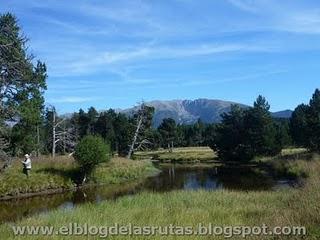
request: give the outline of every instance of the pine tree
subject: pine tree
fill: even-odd
[[[269,111],[270,107],[268,103],[264,97],[259,96],[255,102],[253,107],[248,109],[243,109],[236,105],[232,105],[230,113],[226,113],[222,114],[222,122],[216,126],[215,132],[215,136],[212,142],[211,147],[216,151],[221,159],[227,161],[250,161],[256,156],[274,155],[280,152],[282,147],[279,141],[279,135],[274,120],[273,120]]]
[[[311,150],[320,152],[320,90],[316,89],[309,103],[309,107],[307,117],[307,124],[308,146]]]
[[[248,142],[252,145],[252,149],[254,150],[254,155],[258,156],[261,155],[273,155],[281,151],[281,146],[278,145],[276,139],[277,132],[271,115],[269,111],[270,107],[269,103],[267,102],[265,98],[259,95],[257,99],[254,103],[253,108],[247,110],[245,119],[246,137]]]
[[[245,125],[245,116],[246,112],[241,108],[237,105],[232,105],[229,113],[225,113],[221,115],[221,123],[217,124],[215,131],[216,134],[213,143],[212,141],[210,147],[217,152],[220,159],[226,161],[248,161],[252,159],[254,155],[254,153],[250,143],[246,137],[247,137]]]
[[[158,128],[159,133],[160,132],[162,139],[162,146],[169,149],[171,152],[174,145],[174,140],[176,139],[177,129],[176,123],[174,119],[170,118],[164,118],[162,122]]]
[[[132,137],[135,129],[133,120],[129,121],[129,120],[125,114],[119,113],[116,118],[115,121],[114,126],[116,142],[116,147],[117,151],[120,156],[124,156],[128,154],[130,143],[131,145]]]
[[[301,147],[306,147],[308,144],[308,115],[307,117],[309,107],[307,106],[309,105],[301,104],[297,106],[292,114],[290,121],[290,131],[294,144]]]
[[[106,112],[104,112],[100,114],[96,122],[95,127],[95,133],[101,135],[107,143],[109,143],[111,147],[112,151],[116,151],[116,138],[114,126],[117,115],[114,110],[110,109]]]
[[[86,112],[82,109],[80,109],[78,113],[78,119],[79,131],[79,135],[80,139],[89,134],[89,128],[90,120]]]
[[[277,134],[276,135],[276,142],[281,149],[292,145],[292,139],[290,133],[290,128],[289,124],[290,124],[289,120],[285,119],[276,119],[275,122],[275,126]]]
[[[29,153],[34,150],[39,150],[39,129],[42,121],[42,117],[44,106],[44,102],[43,93],[46,88],[46,68],[45,64],[39,61],[35,67],[33,64],[33,56],[28,54],[26,44],[28,39],[21,34],[21,30],[15,17],[12,14],[8,13],[0,16],[0,118],[0,122],[13,119],[18,122],[14,128],[13,135],[12,147],[18,151],[20,150]]]

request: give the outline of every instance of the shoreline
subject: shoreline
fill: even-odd
[[[76,222],[80,224],[88,223],[99,226],[112,226],[116,223],[126,224],[131,223],[138,226],[149,226],[151,221],[153,225],[167,225],[178,220],[180,225],[196,227],[199,222],[208,223],[218,226],[225,225],[236,226],[240,225],[253,226],[264,224],[271,227],[276,226],[305,226],[311,238],[319,238],[318,224],[319,218],[315,211],[319,206],[318,198],[320,193],[318,186],[319,180],[320,158],[317,156],[311,160],[301,159],[294,159],[288,162],[289,167],[294,166],[308,173],[308,177],[303,187],[284,189],[272,191],[248,191],[219,190],[214,192],[203,190],[190,191],[180,190],[165,192],[142,192],[132,196],[124,196],[115,201],[107,200],[97,204],[83,204],[73,210],[72,214],[60,209],[44,215],[32,216],[27,219],[22,219],[13,224],[17,226],[38,226],[49,225],[59,229],[66,222]],[[0,226],[0,231],[5,239],[12,239],[12,224],[6,223]],[[79,236],[70,236],[70,239],[75,239]],[[154,239],[161,239],[161,236],[155,236]]]
[[[24,193],[18,194],[14,196],[7,195],[2,197],[0,197],[0,202],[13,200],[14,199],[18,199],[16,200],[31,198],[36,196],[49,195],[59,194],[69,192],[75,191],[79,189],[83,189],[92,187],[105,186],[103,185],[113,186],[120,185],[128,183],[132,183],[136,182],[138,183],[150,177],[156,176],[156,175],[160,173],[160,171],[155,172],[157,173],[150,173],[138,179],[134,179],[111,184],[107,183],[90,183],[69,188],[64,188],[48,189],[43,191]]]
[[[22,192],[15,195],[8,194],[6,195],[0,196],[0,202],[3,202],[12,200],[17,199],[15,200],[31,198],[33,197],[58,194],[75,191],[78,189],[83,189],[93,187],[106,185],[107,186],[113,186],[134,182],[140,182],[150,177],[155,176],[161,172],[162,171],[153,166],[153,168],[144,170],[146,172],[142,172],[140,176],[125,179],[120,177],[118,177],[118,181],[116,182],[105,182],[101,181],[93,182],[89,182],[85,184],[81,185],[77,185],[73,183],[74,186],[69,187],[65,187],[49,188],[43,190],[32,192]]]
[[[78,188],[76,187],[72,188],[64,188],[48,189],[43,191],[24,193],[18,194],[14,196],[10,195],[5,195],[7,196],[0,197],[0,202],[7,201],[15,199],[19,200],[20,199],[32,198],[32,197],[44,195],[51,195],[63,193],[75,190]]]

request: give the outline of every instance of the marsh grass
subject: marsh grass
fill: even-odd
[[[269,227],[280,226],[306,226],[308,234],[303,239],[320,239],[320,233],[320,160],[319,156],[314,156],[308,160],[301,159],[293,160],[299,170],[308,173],[308,177],[304,181],[303,187],[281,189],[274,191],[236,191],[228,190],[206,191],[201,190],[195,191],[177,191],[162,193],[154,193],[146,192],[133,196],[128,196],[112,201],[106,201],[100,204],[85,204],[80,206],[73,211],[55,210],[46,215],[34,216],[21,221],[17,225],[46,225],[59,227],[72,222],[97,226],[111,226],[117,223],[121,225],[133,224],[139,226],[151,225],[156,226],[163,226],[171,224],[182,226],[195,226],[199,223],[223,226],[237,226],[241,225],[258,226],[266,223]],[[191,236],[187,237],[183,236],[160,236],[146,237],[136,236],[129,239],[213,239],[213,236]],[[0,232],[3,239],[12,239],[11,224],[0,225]],[[297,237],[273,236],[257,236],[249,239],[302,239]],[[47,239],[97,239],[97,237],[88,238],[87,236],[55,236]],[[44,237],[22,236],[15,239],[41,239]],[[109,239],[127,239],[130,237],[120,236],[110,236]]]
[[[144,158],[158,160],[161,162],[178,162],[182,163],[195,162],[204,162],[211,161],[215,160],[216,156],[213,150],[208,147],[186,147],[182,148],[174,148],[172,152],[167,151],[169,150],[163,149],[155,151],[141,152],[136,152],[134,156],[137,159],[146,159]]]
[[[64,156],[59,156],[54,159],[47,157],[42,157],[37,159],[33,159],[32,164],[32,170],[28,179],[22,172],[21,162],[17,159],[14,163],[5,173],[0,175],[0,196],[18,196],[22,194],[27,194],[41,192],[45,192],[49,190],[60,190],[74,188],[79,180],[79,167],[72,157]],[[134,161],[121,158],[113,158],[110,162],[100,164],[94,169],[93,176],[88,184],[117,184],[132,180],[149,176],[149,175],[157,173],[157,169],[154,168],[151,162],[146,160],[142,161]]]
[[[94,178],[96,182],[104,184],[108,183],[113,184],[118,184],[120,183],[138,179],[144,177],[153,175],[159,173],[159,170],[154,167],[151,162],[147,160],[135,161],[129,160],[125,158],[115,158],[111,160],[111,162],[106,164],[104,163],[97,168],[94,173]]]
[[[71,175],[73,175],[77,168],[77,167],[72,158],[65,157],[61,156],[53,160],[49,157],[42,157],[37,159],[33,159],[32,164],[32,169],[29,178],[22,173],[22,165],[19,159],[16,159],[11,167],[7,171],[0,175],[0,196],[10,195],[14,196],[18,195],[22,193],[31,193],[43,191],[51,189],[64,188],[70,188],[74,186]]]
[[[320,159],[319,155],[315,153],[309,153],[306,149],[302,148],[295,148],[291,149],[286,149],[282,150],[281,154],[273,157],[261,157],[257,158],[252,162],[262,166],[266,166],[270,168],[272,173],[275,177],[282,177],[294,179],[300,179],[307,178],[309,173],[303,166],[305,162],[309,162],[315,159]]]

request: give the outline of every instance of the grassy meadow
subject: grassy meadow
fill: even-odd
[[[22,167],[19,160],[14,161],[13,165],[3,174],[0,175],[0,197],[17,197],[22,195],[20,194],[30,194],[42,192],[67,190],[75,187],[78,171],[78,166],[72,157],[64,156],[58,156],[54,159],[47,157],[41,157],[32,161],[32,170],[28,179],[22,172]],[[134,161],[123,158],[115,157],[117,158],[112,158],[110,162],[98,165],[93,173],[93,176],[89,182],[89,184],[117,184],[146,177],[157,172],[150,161],[146,160],[142,161]]]
[[[216,157],[216,155],[212,149],[208,147],[182,147],[180,148],[174,148],[172,152],[170,152],[166,149],[162,149],[153,151],[142,152],[136,152],[134,155],[135,159],[149,159],[156,160],[160,162],[170,162],[174,163],[176,162],[181,163],[185,163],[204,162],[213,161]]]
[[[268,227],[281,226],[306,226],[308,235],[303,238],[279,236],[262,236],[250,237],[250,239],[320,239],[320,233],[320,156],[307,154],[300,155],[303,151],[288,153],[287,149],[277,161],[284,161],[282,168],[287,168],[287,171],[296,171],[306,174],[301,188],[287,188],[270,191],[242,191],[228,190],[206,191],[202,190],[194,191],[186,191],[182,190],[162,193],[143,192],[137,195],[123,197],[113,201],[106,201],[100,204],[83,204],[72,211],[62,210],[54,210],[44,215],[35,216],[24,219],[16,224],[20,226],[29,225],[42,226],[46,225],[58,227],[71,223],[86,224],[97,226],[112,226],[116,223],[120,225],[132,224],[138,226],[150,225],[155,226],[165,226],[171,224],[182,226],[191,226],[196,227],[198,223],[209,224],[220,226],[260,226],[265,223]],[[144,237],[140,236],[130,236],[131,239],[212,239],[212,236],[165,236]],[[11,224],[0,225],[0,232],[3,239],[13,239]],[[51,236],[50,239],[88,239],[87,236]],[[21,236],[14,239],[42,239],[43,236]],[[108,239],[129,239],[125,236],[109,236]],[[275,158],[263,161],[276,161]],[[98,239],[97,235],[89,239]],[[288,157],[285,161],[281,157]]]

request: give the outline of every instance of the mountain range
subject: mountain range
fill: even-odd
[[[159,126],[164,118],[170,118],[174,119],[177,123],[184,124],[190,124],[194,123],[199,119],[206,123],[218,123],[221,119],[220,115],[225,112],[229,112],[232,104],[236,104],[243,108],[249,108],[250,106],[235,102],[212,99],[197,99],[195,100],[168,100],[166,101],[156,100],[144,103],[149,106],[153,106],[155,109],[153,120],[153,126],[155,127]],[[273,112],[272,115],[273,117],[278,118],[291,118],[292,110],[283,110],[285,111]],[[134,112],[137,107],[133,107],[119,111],[129,115]]]

